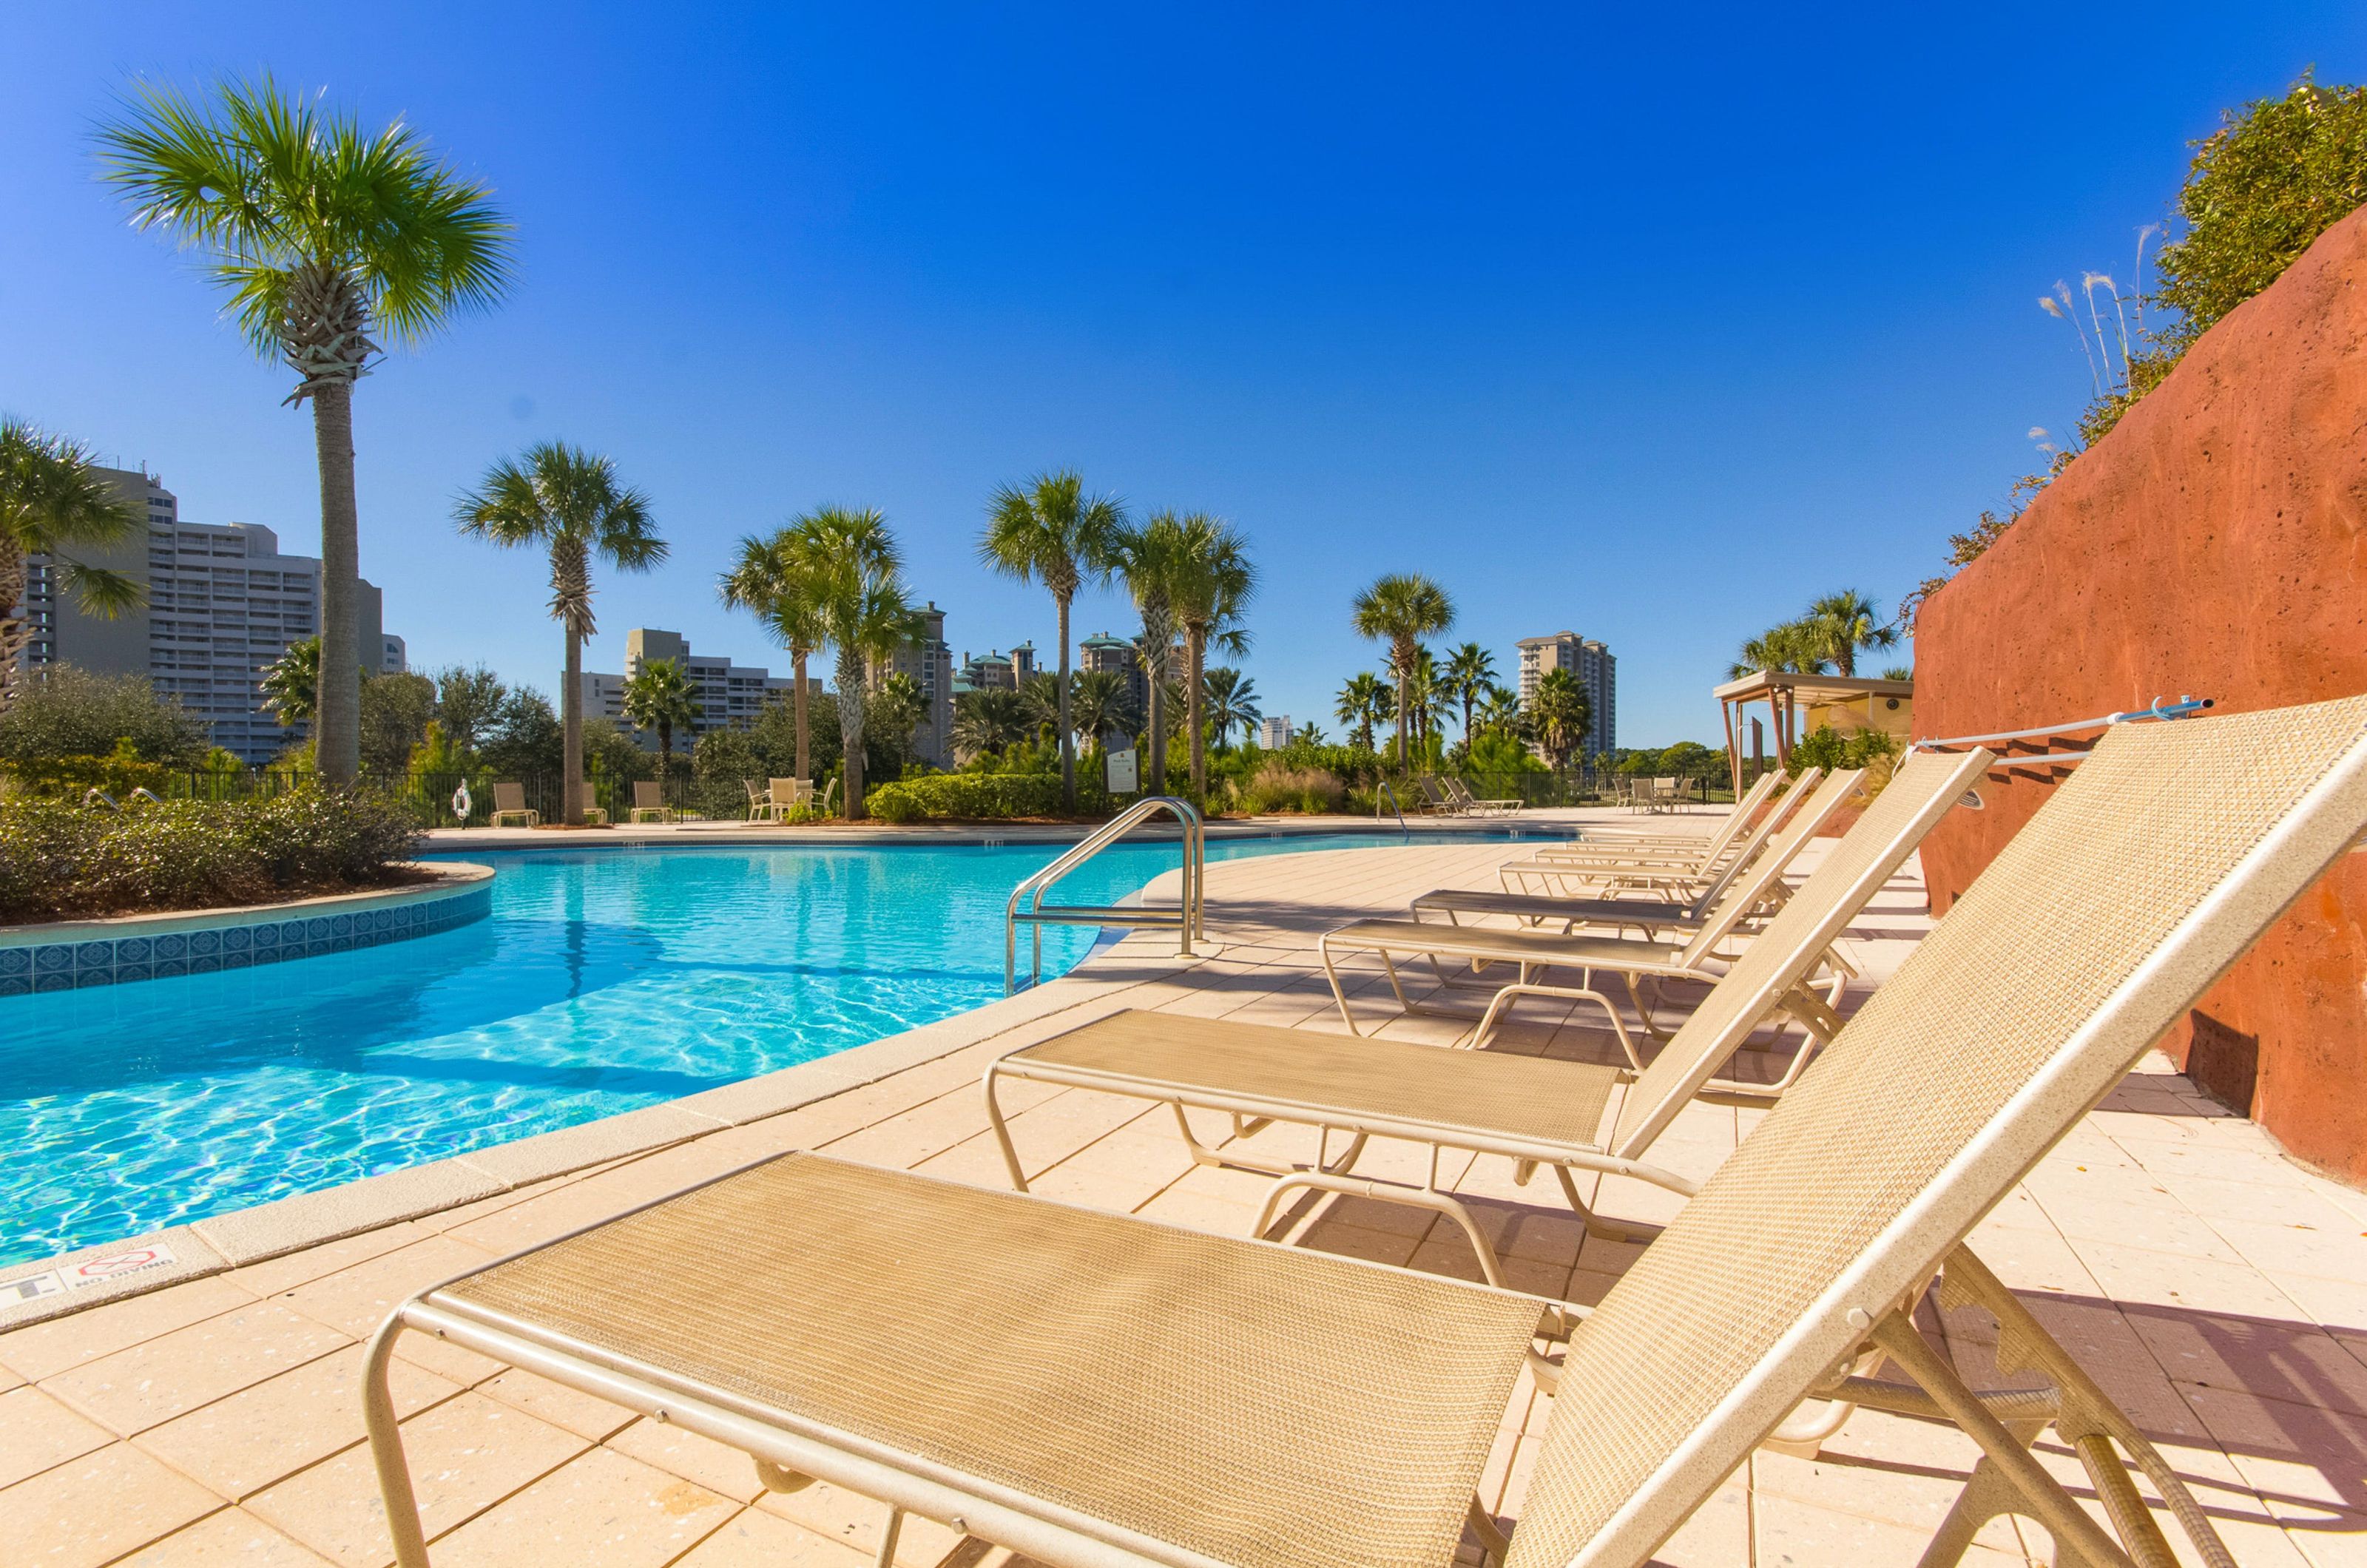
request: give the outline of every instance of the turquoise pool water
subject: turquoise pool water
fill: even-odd
[[[289,964],[0,1000],[0,1264],[33,1259],[671,1100],[836,1052],[982,1004],[1002,996],[1002,908],[1014,886],[1057,853],[1057,846],[603,849],[452,855],[497,866],[491,919],[431,937]],[[1109,850],[1059,886],[1059,902],[1112,902],[1175,864],[1172,845]],[[1210,840],[1209,859],[1403,842],[1393,833]],[[1047,928],[1045,976],[1070,968],[1094,940],[1087,928]]]

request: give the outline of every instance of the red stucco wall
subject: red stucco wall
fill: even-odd
[[[2114,431],[2068,468],[1998,544],[1931,598],[1916,626],[1918,736],[1949,736],[2022,728],[2098,715],[2185,693],[2215,698],[2218,712],[2245,711],[2367,692],[2367,209],[2334,227],[2273,286],[2215,326]],[[2208,1090],[2258,1118],[2299,1157],[2367,1185],[2367,854],[2350,854],[2211,992],[2163,1043]],[[2016,772],[1984,785],[1987,811],[1952,813],[1922,851],[1937,908],[1944,909],[2050,792],[2045,776]]]

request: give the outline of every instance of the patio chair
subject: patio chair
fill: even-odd
[[[1489,1282],[1502,1283],[1501,1269],[1484,1231],[1462,1201],[1433,1185],[1352,1175],[1369,1136],[1385,1136],[1512,1158],[1523,1183],[1536,1166],[1550,1167],[1571,1210],[1597,1235],[1635,1241],[1641,1234],[1599,1216],[1579,1197],[1572,1172],[1625,1175],[1690,1195],[1694,1185],[1649,1164],[1650,1147],[1690,1098],[1706,1093],[1724,1103],[1767,1105],[1795,1084],[1829,1028],[1829,1010],[1807,987],[1811,973],[1840,935],[1993,759],[1983,751],[1919,758],[1866,813],[1648,1066],[1617,1066],[1522,1055],[1447,1051],[1432,1045],[1127,1010],[997,1058],[984,1077],[987,1111],[1014,1189],[1027,1183],[999,1103],[998,1082],[1006,1077],[1168,1101],[1195,1161],[1277,1177],[1253,1229],[1264,1235],[1282,1200],[1301,1190],[1342,1191],[1446,1214],[1466,1231]],[[1183,1112],[1187,1106],[1228,1112],[1253,1128],[1272,1120],[1316,1126],[1319,1145],[1313,1162],[1280,1163],[1242,1150],[1205,1146]],[[1809,1034],[1781,1074],[1758,1082],[1714,1077],[1770,1018],[1806,1022]]]
[[[1414,780],[1418,793],[1417,808],[1419,814],[1441,816],[1462,815],[1464,810],[1442,787],[1438,779],[1429,775],[1421,775]]]
[[[811,807],[814,802],[814,789],[811,781],[798,778],[774,778],[769,781],[769,795],[774,803],[775,820],[782,820],[788,811]]]
[[[747,820],[751,822],[773,819],[770,794],[763,780],[742,780],[748,801]]]
[[[1519,797],[1478,798],[1474,795],[1467,782],[1458,777],[1449,776],[1441,780],[1442,788],[1466,813],[1489,816],[1504,816],[1517,813],[1524,807],[1526,802]]]
[[[2234,1562],[2182,1480],[1963,1239],[2229,964],[2367,827],[2367,698],[2294,710],[2114,728],[1835,1043],[1591,1311],[1488,1287],[798,1153],[778,1156],[463,1274],[402,1303],[374,1336],[365,1358],[364,1411],[398,1564],[430,1562],[388,1379],[400,1334],[422,1331],[752,1454],[764,1485],[790,1492],[821,1479],[886,1505],[889,1542],[907,1510],[1051,1565],[1229,1565],[1233,1568],[1444,1568],[1468,1533],[1508,1568],[1636,1568],[1806,1399],[1831,1398],[1954,1423],[1982,1451],[1926,1560],[1957,1561],[1988,1518],[2008,1511],[2037,1518],[2067,1562],[2175,1561],[2128,1470],[2134,1463],[2212,1568]],[[2045,1388],[1977,1393],[1913,1319],[1936,1274],[1943,1303],[1984,1308]],[[1524,1366],[1553,1396],[1518,1528],[1508,1539],[1474,1497]],[[2093,1517],[2028,1450],[2052,1421],[2103,1505]],[[1557,1362],[1533,1337],[1574,1317]],[[1899,1376],[1854,1374],[1879,1351]]]
[[[634,824],[653,821],[663,824],[678,821],[678,814],[663,803],[662,784],[652,780],[637,780],[633,782],[634,804],[630,811],[629,821]]]
[[[1377,956],[1400,1010],[1406,1013],[1447,1011],[1433,1002],[1417,1003],[1407,995],[1397,968],[1397,954],[1426,956],[1444,987],[1468,984],[1449,975],[1441,960],[1467,964],[1475,976],[1498,964],[1512,964],[1519,977],[1510,984],[1480,983],[1494,992],[1474,1034],[1473,1044],[1484,1044],[1501,1012],[1523,996],[1589,1001],[1602,1008],[1632,1066],[1642,1066],[1614,1002],[1592,985],[1595,970],[1621,976],[1646,1032],[1660,1041],[1668,1038],[1642,991],[1642,982],[1679,980],[1715,982],[1719,972],[1721,945],[1772,898],[1779,897],[1784,864],[1761,853],[1727,882],[1715,903],[1680,942],[1656,940],[1657,927],[1629,920],[1644,930],[1641,937],[1445,924],[1412,919],[1365,919],[1336,928],[1319,939],[1319,953],[1342,1017],[1352,1033],[1359,1033],[1335,961],[1344,953]],[[1785,831],[1803,841],[1816,833],[1856,792],[1860,773],[1843,770],[1828,777],[1788,818]],[[1836,1001],[1851,970],[1838,955],[1829,951],[1823,957]],[[1581,970],[1579,986],[1548,984],[1533,977],[1556,967]]]
[[[489,817],[489,825],[495,828],[505,826],[504,818],[522,818],[524,827],[532,828],[539,826],[541,820],[540,814],[527,806],[522,784],[515,782],[496,782],[493,786],[494,807]]]
[[[1506,890],[1578,897],[1591,889],[1650,889],[1689,898],[1749,864],[1812,796],[1825,775],[1811,766],[1754,820],[1745,825],[1739,813],[1730,819],[1716,851],[1587,843],[1546,846],[1533,858],[1499,866],[1499,876]]]

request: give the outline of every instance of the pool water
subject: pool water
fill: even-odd
[[[275,965],[0,1000],[0,1264],[34,1259],[675,1099],[840,1051],[975,1007],[1002,995],[1002,909],[1013,887],[1062,845],[544,850],[455,855],[497,867],[490,919],[429,937]],[[1058,885],[1059,902],[1113,903],[1176,863],[1172,844],[1109,849]],[[1210,840],[1208,859],[1404,842],[1394,833]],[[1045,977],[1072,966],[1095,940],[1091,928],[1045,928]]]

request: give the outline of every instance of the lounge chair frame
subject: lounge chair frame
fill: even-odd
[[[494,785],[495,808],[489,813],[489,826],[495,828],[504,827],[505,818],[523,818],[525,827],[531,829],[540,825],[541,818],[538,812],[526,806],[523,783],[496,782]],[[501,805],[505,794],[516,803],[513,805]]]

